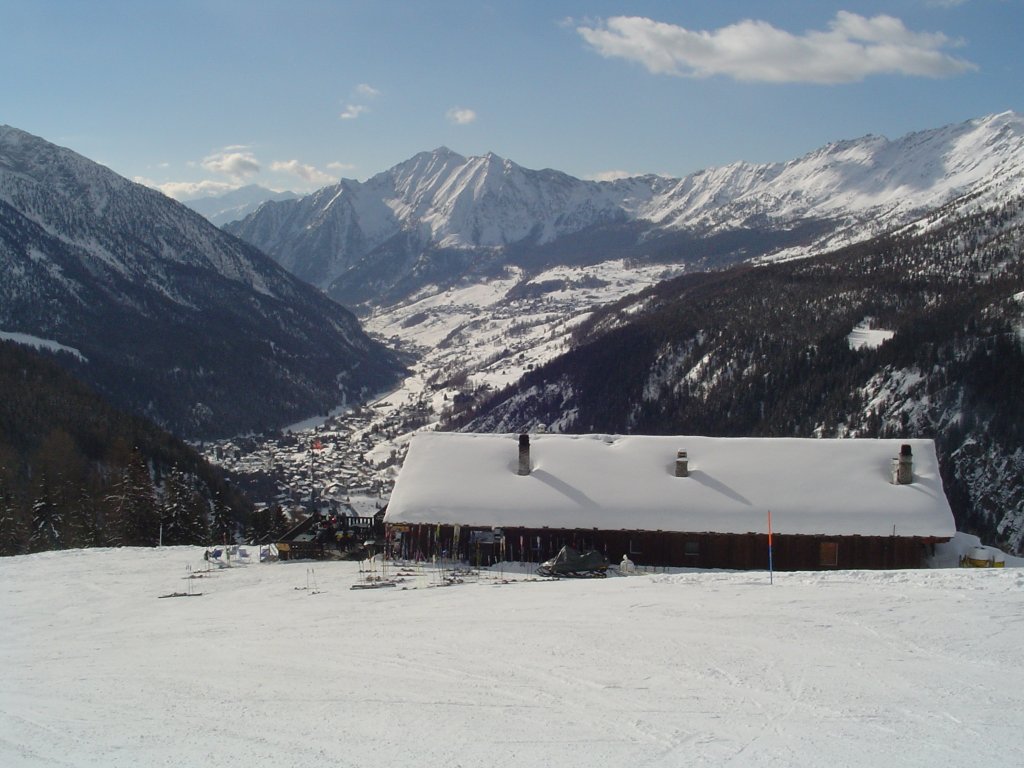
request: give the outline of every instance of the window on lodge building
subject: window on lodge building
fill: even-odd
[[[698,557],[700,554],[700,546],[699,541],[686,541],[684,545],[684,555],[687,557]]]
[[[820,542],[820,559],[819,563],[821,567],[837,567],[838,563],[838,542]]]

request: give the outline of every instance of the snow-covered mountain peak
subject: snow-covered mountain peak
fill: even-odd
[[[274,265],[265,262],[260,253],[255,260],[243,251],[248,250],[206,221],[202,216],[151,188],[135,183],[76,153],[14,128],[0,133],[0,199],[23,216],[66,243],[82,248],[82,259],[94,272],[107,270],[162,285],[167,297],[184,305],[190,302],[171,287],[174,264],[211,270],[265,294],[273,291],[266,277]]]
[[[895,140],[870,134],[857,139],[832,142],[790,162],[756,166],[742,163],[702,171],[685,178],[650,214],[650,219],[675,228],[702,226],[718,229],[742,226],[752,217],[767,214],[779,221],[844,218],[853,226],[871,219],[875,230],[895,224],[926,209],[938,207],[962,195],[995,184],[1001,187],[1024,175],[1024,119],[1011,112],[926,131],[912,133]]]
[[[111,196],[125,191],[136,185],[106,168],[66,148],[57,146],[31,134],[9,126],[1,126],[0,131],[0,169],[3,173],[4,183],[0,183],[0,199],[19,207],[23,213],[38,222],[45,216],[33,201],[39,201],[41,190],[48,195],[61,197],[76,208],[88,210],[97,215],[103,213]]]
[[[421,215],[431,204],[439,188],[445,185],[453,172],[466,164],[466,158],[443,147],[432,152],[419,153],[412,158],[374,177],[367,182],[367,186],[382,197],[394,201],[390,206],[400,218]]]
[[[423,154],[427,154],[441,158],[451,157],[462,161],[466,160],[462,155],[444,145],[441,145],[429,153],[420,153]]]
[[[424,152],[418,153],[411,158],[372,178],[370,184],[375,179],[385,177],[394,179],[398,188],[408,185],[415,185],[423,179],[433,178],[447,173],[451,168],[460,166],[466,162],[466,158],[451,150],[446,147],[441,147],[430,152]]]
[[[1024,128],[1024,117],[1013,110],[1006,110],[1006,111],[985,116],[969,121],[969,124],[977,125],[979,128],[983,128],[998,131],[1010,130],[1015,131],[1019,134]]]
[[[404,231],[416,234],[417,239],[441,248],[495,247],[507,245],[537,232],[554,236],[556,219],[564,214],[569,198],[593,198],[593,193],[579,194],[579,190],[593,184],[553,171],[530,171],[492,152],[467,158],[443,147],[430,152],[424,152],[369,180],[359,192],[363,198],[370,196],[384,204],[393,214],[393,231],[378,227],[373,242],[381,244],[388,236]]]
[[[696,239],[713,238],[725,245],[696,249],[718,263],[741,258],[808,255],[901,225],[970,193],[983,205],[991,195],[1024,185],[1024,119],[1008,112],[893,139],[875,135],[832,142],[789,162],[759,164],[743,162],[702,170],[680,179],[649,175],[604,182],[581,180],[555,170],[530,170],[492,152],[467,158],[444,147],[419,154],[362,184],[304,198],[284,215],[266,209],[230,229],[272,254],[290,269],[327,290],[358,263],[360,272],[351,282],[392,284],[396,277],[383,274],[378,249],[385,249],[390,270],[417,271],[410,281],[421,288],[434,250],[479,250],[484,261],[500,258],[502,249],[514,249],[516,258],[549,267],[558,259],[598,261],[608,258],[664,257]],[[334,295],[352,302],[348,288]],[[474,262],[459,256],[460,269]],[[429,282],[449,279],[435,274]],[[565,247],[547,247],[561,240]]]

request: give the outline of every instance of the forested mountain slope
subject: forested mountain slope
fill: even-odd
[[[937,214],[897,233],[840,250],[823,257],[684,276],[659,285],[598,312],[576,332],[573,349],[447,425],[476,431],[512,431],[545,428],[568,432],[793,436],[934,437],[937,441],[946,489],[960,527],[1020,551],[1024,536],[1024,199],[1016,197],[971,216]],[[894,332],[886,343],[853,349],[850,333],[863,323]]]
[[[249,519],[249,503],[225,482],[222,471],[212,467],[190,447],[147,421],[115,409],[50,358],[10,342],[0,341],[0,555],[74,547],[130,545],[151,546],[162,540],[166,544],[201,544],[232,539],[240,524]]]
[[[77,154],[14,128],[0,127],[0,331],[30,334],[79,350],[88,362],[77,372],[116,403],[191,438],[224,435],[288,424],[391,385],[402,370],[392,352],[368,338],[350,313],[252,247],[223,232],[196,213],[153,190],[134,183]]]

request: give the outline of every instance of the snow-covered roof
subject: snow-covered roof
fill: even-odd
[[[776,533],[881,536],[896,535],[951,537],[956,526],[942,487],[934,444],[931,440],[759,438],[720,438],[688,436],[531,435],[531,473],[518,475],[518,436],[508,435],[425,432],[414,437],[390,501],[385,522],[548,528],[740,533],[765,532],[769,509]],[[892,482],[892,461],[905,443],[913,448],[913,483],[899,486]],[[675,456],[680,449],[688,451],[689,477],[675,477]]]

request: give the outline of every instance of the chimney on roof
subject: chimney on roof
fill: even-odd
[[[688,454],[686,450],[678,450],[675,465],[675,477],[689,477],[688,462]]]
[[[900,454],[897,460],[895,479],[896,484],[909,484],[913,483],[913,459],[911,446],[908,444],[903,444],[900,450]]]
[[[531,470],[530,463],[530,442],[529,435],[524,433],[519,435],[519,458],[518,475],[522,476],[529,475]]]

